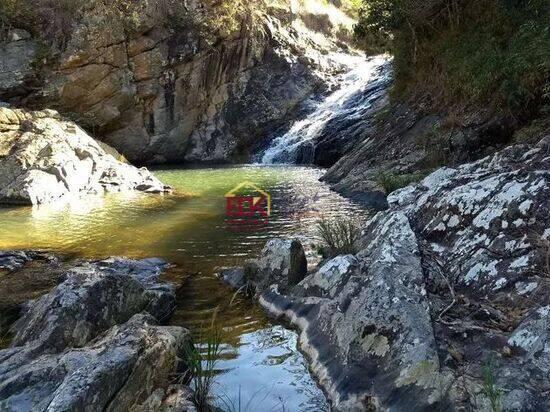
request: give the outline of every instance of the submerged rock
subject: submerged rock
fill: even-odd
[[[74,264],[64,274],[65,280],[47,294],[28,305],[24,314],[13,326],[14,337],[10,347],[0,351],[0,410],[13,411],[50,410],[128,410],[143,405],[142,410],[146,410],[154,393],[158,396],[178,372],[179,359],[185,346],[191,344],[188,331],[180,327],[157,326],[166,319],[175,307],[175,293],[172,286],[158,283],[158,276],[166,264],[157,258],[138,261],[116,258],[96,262],[82,262]]]
[[[56,112],[50,110],[31,112],[16,109],[0,108],[0,203],[38,204],[52,202],[70,196],[79,196],[90,193],[101,194],[108,192],[128,191],[132,190],[153,193],[168,193],[171,189],[164,185],[144,168],[140,169],[119,161],[109,154],[92,138],[72,122],[63,120]]]
[[[242,288],[247,285],[247,279],[245,275],[245,269],[242,267],[229,267],[227,268],[221,268],[217,271],[216,275],[224,282],[233,288],[238,289]]]

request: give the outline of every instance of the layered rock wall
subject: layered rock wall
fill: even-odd
[[[306,28],[288,4],[267,6],[262,2],[244,6],[238,1],[230,20],[217,22],[226,11],[223,2],[183,2],[184,6],[162,9],[163,2],[148,2],[144,0],[133,4],[123,17],[117,15],[102,2],[93,0],[76,15],[64,45],[60,50],[46,42],[37,47],[37,40],[8,37],[0,52],[5,65],[0,72],[0,98],[14,105],[57,109],[123,153],[130,161],[139,163],[188,162],[220,162],[246,159],[250,147],[270,130],[290,118],[300,103],[325,87],[325,77],[341,67],[326,56],[332,52],[341,50],[333,41]],[[18,75],[8,79],[10,71]]]

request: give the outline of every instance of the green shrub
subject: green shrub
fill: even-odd
[[[420,172],[408,174],[403,174],[399,175],[389,172],[383,171],[385,172],[381,172],[377,175],[376,182],[385,190],[386,194],[389,194],[412,183],[419,181],[426,176],[426,172]]]
[[[319,222],[317,226],[318,232],[323,242],[323,245],[320,250],[321,254],[325,257],[332,257],[345,254],[356,254],[358,251],[358,243],[360,236],[360,231],[359,224],[356,220],[343,218],[336,219],[324,219]]]
[[[546,0],[370,0],[364,0],[360,13],[361,17],[355,29],[356,36],[371,46],[379,46],[393,53],[396,79],[395,95],[402,96],[428,94],[434,106],[475,103],[489,103],[493,109],[528,115],[537,111],[543,100],[549,100],[550,52],[549,8]]]

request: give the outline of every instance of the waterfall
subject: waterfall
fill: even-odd
[[[280,163],[315,163],[323,165],[331,160],[321,160],[322,155],[316,152],[321,141],[330,141],[334,145],[344,145],[362,130],[358,124],[368,122],[368,116],[374,102],[385,94],[385,90],[391,79],[391,69],[390,59],[385,56],[377,56],[366,59],[358,56],[346,56],[346,65],[351,69],[340,77],[338,89],[319,102],[311,113],[304,119],[295,122],[286,133],[273,139],[270,145],[261,155],[261,163],[267,164]],[[343,147],[336,147],[338,151]]]

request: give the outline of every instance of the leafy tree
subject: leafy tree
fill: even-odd
[[[499,110],[507,110],[517,115],[533,113],[548,103],[550,92],[550,33],[548,29],[549,9],[548,0],[362,0],[359,21],[355,28],[355,35],[366,50],[374,52],[389,51],[395,56],[396,94],[417,94],[421,91],[429,94],[435,105],[474,102],[492,103]]]

